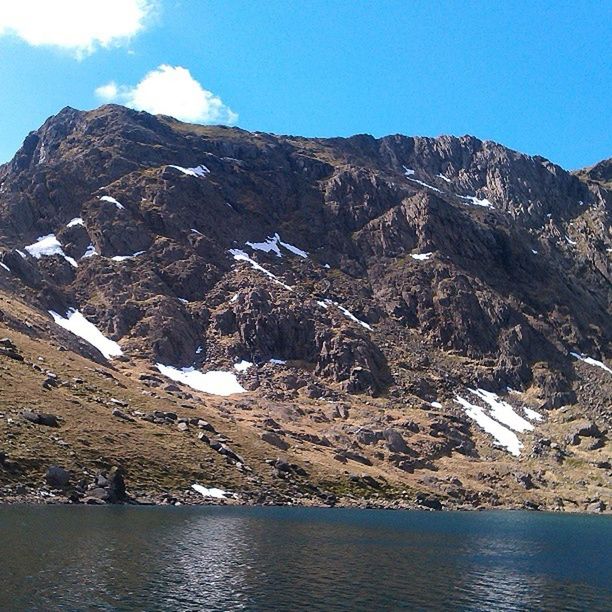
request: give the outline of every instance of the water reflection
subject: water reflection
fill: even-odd
[[[466,609],[470,610],[585,609],[610,609],[610,567],[607,557],[612,525],[608,517],[560,517],[522,513],[486,514],[444,514],[295,509],[187,508],[0,508],[0,545],[4,555],[0,561],[0,609],[195,610],[297,610]]]

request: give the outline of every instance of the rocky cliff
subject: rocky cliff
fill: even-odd
[[[28,136],[12,161],[0,167],[0,332],[7,337],[0,355],[0,429],[5,433],[0,481],[8,498],[20,490],[39,496],[45,471],[52,465],[71,473],[70,499],[91,498],[96,472],[119,468],[136,497],[206,499],[201,492],[186,493],[192,483],[221,486],[241,501],[356,503],[459,507],[520,506],[565,510],[606,509],[610,504],[609,424],[612,392],[610,303],[612,235],[609,161],[576,173],[471,136],[310,139],[188,124],[111,105],[87,112],[66,108]],[[25,410],[59,417],[54,430],[23,417]]]

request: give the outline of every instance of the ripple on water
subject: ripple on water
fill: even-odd
[[[14,609],[183,610],[323,609],[328,610],[433,609],[512,610],[539,609],[610,610],[612,574],[608,558],[612,529],[610,517],[561,516],[530,513],[419,513],[415,512],[276,508],[91,508],[59,507],[32,508],[0,507],[0,546],[2,551],[0,609]]]

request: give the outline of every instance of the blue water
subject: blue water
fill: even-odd
[[[338,509],[188,507],[12,507],[0,507],[0,610],[508,610],[612,610],[612,518],[603,516],[561,515],[520,512],[440,513]]]

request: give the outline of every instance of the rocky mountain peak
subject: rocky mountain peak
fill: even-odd
[[[353,425],[379,431],[374,419],[398,418],[398,406],[444,408],[446,453],[460,447],[469,457],[476,457],[468,426],[511,427],[499,402],[509,388],[521,393],[522,405],[542,413],[580,404],[588,418],[609,419],[610,380],[605,363],[610,357],[610,193],[606,187],[606,164],[574,175],[542,158],[531,157],[473,136],[309,138],[248,132],[237,128],[192,125],[111,104],[88,112],[65,108],[28,136],[12,161],[0,167],[0,293],[28,309],[37,326],[26,329],[8,309],[3,315],[5,324],[45,342],[54,342],[83,357],[125,368],[126,375],[146,368],[201,392],[219,373],[265,406],[280,405],[297,420],[292,403],[346,401],[361,415]],[[388,434],[397,448],[395,465],[416,468],[394,435]],[[361,444],[344,432],[343,461]],[[338,418],[350,421],[350,414],[338,407]],[[512,437],[512,454],[524,443]]]

